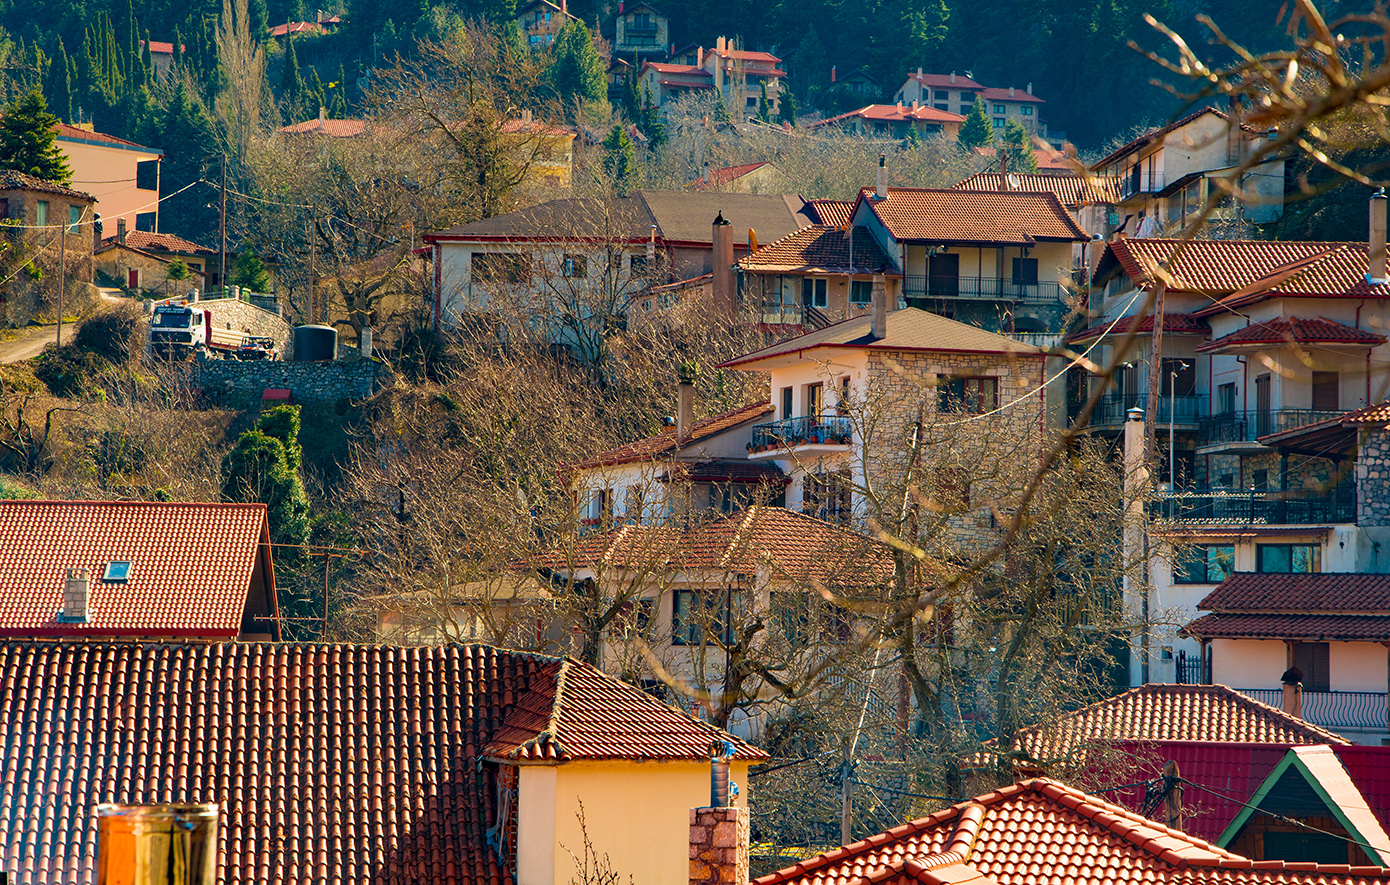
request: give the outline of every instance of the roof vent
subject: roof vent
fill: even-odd
[[[62,610],[59,614],[59,621],[85,623],[90,620],[90,583],[88,570],[84,568],[72,568],[66,570],[63,604]]]

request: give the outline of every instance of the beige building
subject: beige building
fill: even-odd
[[[669,19],[663,15],[653,6],[645,2],[639,2],[627,4],[620,0],[615,23],[612,51],[615,56],[638,57],[645,55],[665,55],[669,41]]]
[[[118,219],[116,233],[99,241],[95,253],[96,268],[121,285],[133,290],[140,289],[173,296],[185,294],[184,290],[192,288],[205,293],[210,282],[216,286],[218,254],[215,250],[174,235],[129,230],[124,219]],[[193,276],[181,283],[167,279],[169,264],[176,259],[182,260]]]
[[[555,37],[568,21],[579,20],[567,11],[567,0],[559,0],[558,4],[545,0],[533,0],[517,7],[515,19],[523,36],[530,47],[545,47],[553,43]]]
[[[97,202],[96,210],[106,230],[113,230],[117,219],[124,219],[130,229],[149,232],[158,231],[160,163],[164,155],[162,151],[95,131],[91,124],[71,125],[60,122],[57,126],[57,144],[64,154],[73,173],[71,187],[90,193]]]

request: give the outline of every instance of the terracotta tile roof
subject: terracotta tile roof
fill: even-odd
[[[850,246],[848,234],[839,227],[815,225],[800,230],[760,248],[737,262],[737,266],[745,271],[768,273],[787,273],[796,271],[845,274],[850,271]],[[853,269],[855,273],[898,273],[896,266],[883,252],[870,231],[860,225],[854,228]]]
[[[0,839],[10,880],[28,885],[90,885],[95,882],[95,828],[92,810],[97,803],[220,802],[218,883],[432,882],[442,885],[511,885],[513,878],[486,843],[486,830],[497,822],[495,769],[478,761],[501,733],[555,750],[523,712],[549,707],[563,750],[570,758],[704,758],[711,738],[723,734],[583,664],[479,646],[414,648],[320,644],[134,644],[93,642],[0,644],[6,738],[0,751],[0,778],[16,787],[3,792]],[[759,752],[732,738],[742,758],[762,758]]]
[[[1083,241],[1088,238],[1053,194],[1012,192],[915,189],[890,187],[886,198],[877,200],[872,190],[861,192],[860,198],[881,221],[894,239],[946,243],[995,243],[1030,244],[1037,240]]]
[[[965,76],[952,74],[914,74],[909,74],[909,79],[914,80],[922,84],[933,88],[981,90],[985,88],[980,84]]]
[[[1390,869],[1246,859],[1181,831],[1169,829],[1122,807],[1046,779],[1034,779],[1006,787],[754,880],[753,885],[867,885],[871,883],[948,883],[987,880],[1003,885],[1148,885],[1159,881],[1189,885],[1361,885],[1390,882]]]
[[[174,51],[174,46],[172,42],[155,41],[151,40],[148,43],[151,54],[157,54],[172,55]],[[139,45],[143,48],[147,41],[140,40]]]
[[[671,465],[671,469],[659,479],[663,481],[681,480],[698,482],[747,483],[764,483],[774,486],[783,486],[791,481],[775,463],[767,461],[754,461],[736,458],[716,458],[692,462],[676,462]]]
[[[1183,634],[1191,637],[1245,639],[1277,639],[1305,641],[1353,641],[1390,642],[1390,616],[1347,616],[1304,614],[1238,614],[1209,614],[1196,619],[1182,629]]]
[[[1042,357],[1045,351],[1033,346],[915,308],[906,308],[887,313],[887,335],[879,340],[870,337],[871,317],[852,318],[794,337],[720,364],[719,368],[740,367],[769,358],[822,348],[847,348],[880,350],[997,353]]]
[[[278,131],[287,134],[315,134],[338,138],[350,138],[362,136],[366,132],[368,125],[367,121],[362,119],[324,119],[314,118],[306,121],[282,127]]]
[[[171,234],[163,233],[154,233],[136,230],[128,230],[126,236],[126,246],[149,252],[166,252],[184,254],[216,255],[217,251],[211,248]],[[117,244],[117,235],[102,238],[102,248]]]
[[[1281,317],[1272,320],[1253,323],[1238,331],[1198,346],[1197,352],[1214,352],[1238,346],[1281,345],[1296,343],[1312,343],[1349,344],[1372,347],[1385,343],[1385,337],[1322,318]]]
[[[756,51],[707,49],[707,55],[714,55],[724,58],[747,61],[751,61],[775,64],[783,59],[768,53]]]
[[[15,170],[0,170],[0,191],[19,190],[52,194],[86,202],[93,202],[95,198],[87,194],[57,183],[38,178]]]
[[[171,503],[80,501],[0,501],[0,548],[10,552],[0,564],[0,582],[6,589],[0,601],[0,637],[171,637],[232,638],[241,633],[255,570],[271,562],[264,504]],[[90,582],[90,620],[79,624],[60,621],[67,568],[87,568]],[[108,562],[131,562],[129,579],[121,584],[102,580]],[[252,600],[273,620],[273,571],[269,600]],[[258,632],[273,633],[268,623]]]
[[[162,154],[159,149],[147,147],[119,137],[82,128],[65,123],[59,122],[55,126],[57,137],[61,140],[77,140],[113,144],[154,154]]]
[[[1286,574],[1238,572],[1228,577],[1198,603],[1198,610],[1220,612],[1306,614],[1390,615],[1390,575],[1355,573]]]
[[[288,22],[268,29],[269,36],[276,37],[283,37],[287,35],[310,33],[318,34],[324,31],[318,22]]]
[[[753,420],[772,413],[771,402],[765,401],[745,406],[694,422],[685,438],[677,438],[675,427],[665,428],[659,433],[597,454],[583,461],[565,465],[561,469],[580,469],[650,460],[669,454]]]
[[[1342,424],[1362,426],[1363,425],[1381,425],[1390,424],[1390,400],[1350,412],[1342,417]]]
[[[809,199],[806,204],[817,223],[845,228],[850,222],[851,218],[850,214],[854,204],[849,201],[844,201],[824,199]]]
[[[938,123],[962,123],[965,118],[961,115],[939,110],[928,105],[920,105],[914,109],[911,105],[895,104],[871,104],[855,110],[827,118],[811,124],[811,129],[856,118],[875,122],[904,122],[908,121]]]
[[[1003,187],[1003,178],[998,172],[980,172],[954,185],[953,189],[976,191],[994,191],[1041,192],[1052,193],[1064,206],[1071,208],[1094,203],[1111,204],[1119,202],[1119,178],[1114,176],[1104,176],[1069,174],[1008,173],[1008,188]]]
[[[1100,336],[1123,337],[1132,329],[1140,334],[1151,333],[1153,329],[1153,315],[1140,315],[1136,314],[1121,318],[1117,323],[1113,319],[1095,324],[1088,328],[1071,334],[1067,338],[1068,342],[1088,341]],[[1203,338],[1210,333],[1210,327],[1206,321],[1199,319],[1192,314],[1164,312],[1163,329],[1165,334],[1198,336]]]
[[[1083,744],[1098,742],[1208,741],[1287,744],[1350,743],[1339,736],[1222,685],[1178,685],[1149,683],[1073,712],[1051,727],[1021,730],[1015,744],[1036,759],[1060,758]]]
[[[575,138],[578,134],[575,130],[562,126],[520,119],[509,119],[502,125],[501,131],[508,134],[531,134],[535,133],[559,137]]]
[[[1030,93],[1026,89],[1009,87],[986,87],[979,93],[981,97],[989,101],[1009,101],[1029,103],[1045,103],[1044,100]]]
[[[772,166],[770,162],[758,162],[753,163],[710,169],[710,181],[704,181],[703,177],[691,183],[690,187],[695,190],[709,190],[728,185],[742,177],[765,167]]]
[[[1156,128],[1132,140],[1090,166],[1093,170],[1097,170],[1130,153],[1136,152],[1149,144],[1205,115],[1211,114],[1223,120],[1227,120],[1227,114],[1209,107],[1201,109],[1161,127]]]
[[[650,68],[661,74],[685,76],[707,80],[712,85],[713,77],[711,73],[698,66],[662,63],[648,61],[643,64],[642,71]]]

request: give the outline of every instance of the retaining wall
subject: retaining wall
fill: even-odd
[[[257,407],[261,403],[263,392],[268,389],[287,389],[292,391],[293,402],[336,402],[343,399],[358,400],[367,398],[374,392],[381,365],[373,360],[355,359],[317,362],[250,361],[200,359],[195,361],[194,381],[208,398],[222,406],[241,409]]]

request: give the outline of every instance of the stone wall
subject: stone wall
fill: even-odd
[[[214,327],[218,329],[230,329],[249,333],[256,336],[273,338],[282,359],[292,359],[292,338],[290,325],[281,315],[246,302],[226,298],[199,300],[198,306],[211,311]]]
[[[707,807],[690,809],[690,842],[689,885],[740,885],[749,881],[749,860],[750,814],[747,808],[729,807]]]
[[[365,399],[374,392],[381,365],[373,360],[340,360],[329,362],[241,361],[234,360],[200,359],[195,361],[194,382],[213,403],[232,408],[253,408],[261,404],[263,392],[268,389],[287,389],[292,391],[293,402],[302,403]]]
[[[1362,526],[1390,526],[1390,432],[1379,430],[1368,434],[1363,441],[1357,455],[1355,471],[1357,480],[1358,514],[1358,524]]]

